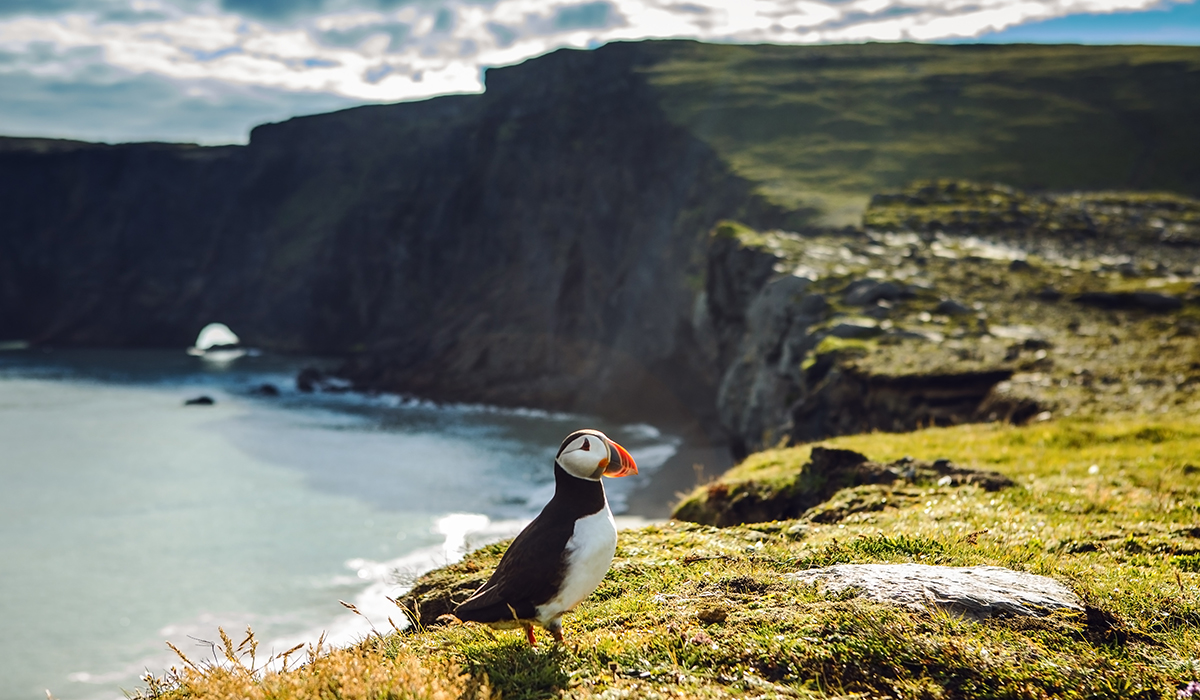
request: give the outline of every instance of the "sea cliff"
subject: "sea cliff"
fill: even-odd
[[[1200,173],[1186,156],[1200,137],[1185,126],[1200,107],[1200,49],[1172,47],[980,47],[889,45],[815,47],[711,46],[688,42],[648,42],[558,53],[487,73],[486,93],[348,110],[256,127],[248,145],[207,148],[175,144],[91,144],[33,139],[0,139],[0,336],[47,345],[184,346],[211,320],[229,324],[250,344],[268,350],[342,356],[344,373],[361,388],[409,392],[430,398],[564,409],[672,423],[714,436],[730,430],[748,449],[779,436],[778,425],[718,406],[741,399],[723,385],[741,331],[720,322],[743,323],[740,310],[705,292],[716,268],[708,234],[720,220],[738,220],[754,230],[825,234],[860,222],[873,193],[899,191],[913,178],[942,176],[1003,181],[1018,187],[1159,190],[1200,194]]]

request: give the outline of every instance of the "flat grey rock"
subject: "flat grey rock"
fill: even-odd
[[[1075,594],[1059,582],[1047,577],[992,566],[950,567],[915,564],[846,564],[788,574],[788,578],[802,583],[819,585],[827,592],[837,594],[852,590],[871,600],[894,603],[915,609],[942,608],[963,616],[981,619],[1009,615],[1042,616],[1057,610],[1084,611],[1081,602]]]

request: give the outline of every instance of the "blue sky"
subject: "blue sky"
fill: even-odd
[[[1075,14],[1048,20],[1026,23],[996,32],[985,33],[973,40],[992,42],[1010,42],[1108,44],[1157,44],[1200,45],[1200,4],[1191,3],[1165,3],[1147,10],[1132,12],[1119,12],[1099,14]]]
[[[1147,43],[1200,45],[1200,3],[1169,0],[590,0],[0,0],[0,135],[73,138],[112,142],[147,140],[242,144],[254,124],[360,104],[418,99],[440,94],[478,91],[483,67],[513,64],[564,46],[589,47],[616,40],[683,38],[728,42],[805,44],[861,41]]]

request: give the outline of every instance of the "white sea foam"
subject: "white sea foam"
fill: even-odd
[[[622,430],[626,433],[641,439],[652,440],[660,439],[662,435],[661,431],[654,426],[644,423],[624,425]]]
[[[493,520],[482,514],[458,513],[441,517],[434,523],[433,530],[445,538],[441,544],[418,549],[400,558],[381,562],[358,558],[347,561],[346,566],[355,573],[355,578],[368,584],[355,595],[352,602],[360,614],[348,611],[326,624],[308,629],[300,633],[272,639],[270,646],[286,650],[298,644],[314,644],[324,633],[327,644],[345,647],[373,633],[390,631],[389,619],[401,629],[409,623],[392,601],[407,591],[418,576],[435,568],[459,561],[469,550],[516,535],[530,520]]]
[[[489,404],[457,402],[441,402],[412,395],[387,392],[362,392],[349,390],[349,384],[335,377],[333,381],[341,381],[339,391],[318,391],[305,395],[307,399],[315,403],[337,406],[364,406],[435,411],[451,414],[476,415],[507,415],[539,420],[562,421],[585,421],[589,419],[579,414],[525,407],[506,407]],[[287,375],[276,375],[271,382],[291,393],[299,393],[294,390],[294,377]]]

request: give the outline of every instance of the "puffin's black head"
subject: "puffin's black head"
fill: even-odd
[[[638,473],[636,463],[626,450],[599,431],[590,429],[572,432],[563,442],[555,459],[558,464],[569,473],[579,478],[599,481],[601,476],[620,477]]]

